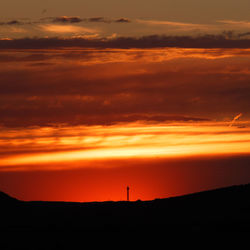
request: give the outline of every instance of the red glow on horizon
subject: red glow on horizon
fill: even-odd
[[[114,165],[113,167],[105,168],[88,168],[69,170],[54,171],[12,172],[2,172],[0,175],[0,189],[17,198],[23,200],[65,201],[91,202],[92,201],[115,201],[126,200],[126,186],[130,187],[130,201],[143,200],[152,200],[156,198],[164,198],[196,192],[226,186],[244,183],[248,183],[250,178],[250,174],[248,170],[249,156],[240,157],[204,158],[175,159],[163,160],[141,160],[133,161],[129,160],[109,161],[103,163],[107,165]]]

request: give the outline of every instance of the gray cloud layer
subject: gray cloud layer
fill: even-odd
[[[219,35],[206,35],[194,37],[192,36],[161,36],[157,35],[137,37],[117,37],[112,39],[102,38],[71,38],[65,39],[57,37],[51,38],[29,38],[15,39],[11,40],[5,39],[0,40],[0,49],[21,49],[44,48],[74,47],[91,48],[158,48],[169,47],[192,48],[250,48],[250,39],[240,39],[228,38],[224,33]]]
[[[23,20],[14,19],[12,20],[1,22],[0,21],[0,25],[24,25],[48,23],[49,22],[55,23],[59,23],[68,24],[86,22],[95,23],[130,23],[131,21],[130,19],[122,17],[120,18],[114,19],[103,17],[99,17],[83,18],[76,16],[60,16],[58,17],[47,17],[36,20],[27,20],[21,19]]]
[[[1,123],[7,126],[42,125],[53,123],[88,124],[107,124],[119,122],[142,120],[155,121],[173,120],[178,121],[198,121],[210,119],[220,119],[244,112],[244,118],[248,118],[249,110],[250,91],[249,82],[250,70],[248,60],[249,56],[239,50],[238,55],[223,54],[223,49],[212,52],[201,51],[197,56],[187,51],[172,59],[169,51],[164,56],[163,61],[155,62],[149,61],[153,58],[161,56],[163,52],[126,51],[122,52],[112,51],[82,51],[78,52],[70,51],[55,53],[51,50],[46,53],[39,50],[29,54],[6,53],[0,57],[2,65],[0,72],[0,109]]]

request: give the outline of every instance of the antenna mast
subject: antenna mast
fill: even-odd
[[[128,185],[127,187],[127,201],[129,201],[129,189],[130,189]]]

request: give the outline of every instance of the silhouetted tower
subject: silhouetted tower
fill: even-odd
[[[127,187],[127,201],[129,201],[129,189],[130,189],[128,185]]]

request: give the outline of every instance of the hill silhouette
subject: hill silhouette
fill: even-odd
[[[11,203],[17,203],[18,201],[17,199],[10,196],[5,193],[0,191],[0,205],[7,205]]]
[[[127,230],[154,231],[159,230],[172,231],[184,231],[188,230],[199,231],[250,231],[250,184],[246,185],[234,186],[175,197],[163,199],[157,199],[149,201],[142,201],[128,202],[124,201],[114,202],[92,202],[88,203],[66,202],[55,202],[33,201],[29,202],[19,201],[1,192],[0,193],[0,205],[2,209],[0,231],[46,231],[51,230],[59,232],[86,231],[122,231]]]

